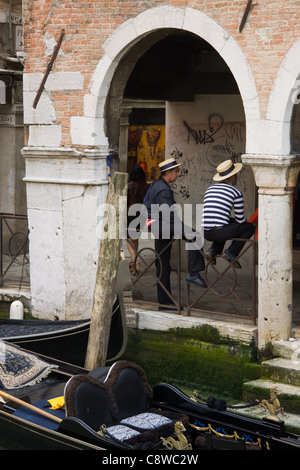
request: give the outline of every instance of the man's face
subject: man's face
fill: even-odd
[[[170,183],[175,182],[180,175],[180,171],[179,167],[176,167],[176,168],[169,170],[166,175],[167,177],[167,181]]]

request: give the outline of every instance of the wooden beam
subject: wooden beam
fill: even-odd
[[[112,177],[107,196],[101,238],[94,295],[93,309],[91,317],[90,330],[85,363],[85,367],[90,370],[104,366],[106,362],[107,350],[109,338],[111,321],[111,317],[115,294],[116,279],[120,255],[120,249],[121,243],[119,229],[119,221],[126,212],[127,208],[126,204],[121,205],[120,201],[126,202],[127,188],[128,175],[125,173],[115,173]]]

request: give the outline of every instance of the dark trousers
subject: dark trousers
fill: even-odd
[[[221,254],[223,250],[226,240],[233,238],[237,238],[250,239],[255,231],[255,226],[251,223],[247,222],[241,223],[234,221],[220,228],[207,231],[204,231],[204,236],[206,240],[213,242],[211,247],[216,254]],[[237,257],[242,249],[245,243],[244,241],[238,241],[234,240],[229,247],[228,250],[233,256]]]
[[[159,279],[160,276],[160,281],[170,294],[172,295],[171,291],[170,276],[171,271],[170,260],[172,244],[170,239],[155,239],[155,250],[159,256],[161,264],[157,258],[156,263],[156,274]],[[194,250],[188,250],[188,270],[190,275],[195,276],[201,271],[205,269],[205,263],[202,254],[196,249]],[[158,282],[157,285],[157,296],[159,304],[164,304],[171,303],[172,299],[168,295],[163,288]],[[162,273],[161,270],[161,266],[162,268]]]

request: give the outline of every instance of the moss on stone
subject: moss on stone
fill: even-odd
[[[130,330],[128,345],[124,358],[138,363],[146,372],[152,386],[159,382],[169,382],[181,388],[195,389],[224,397],[241,398],[245,365],[253,360],[253,347],[244,345],[226,338],[222,339],[217,331],[212,328],[197,327],[189,329],[175,329],[165,332],[149,330]]]

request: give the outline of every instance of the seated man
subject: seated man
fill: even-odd
[[[244,213],[244,202],[242,192],[235,187],[237,180],[237,174],[241,170],[243,165],[240,163],[234,163],[230,160],[226,160],[217,167],[217,174],[212,178],[217,184],[210,186],[205,193],[204,198],[204,204],[202,218],[202,225],[204,229],[204,236],[206,240],[213,242],[208,252],[205,256],[215,264],[216,256],[222,254],[225,242],[229,239],[236,238],[249,239],[255,233],[255,225],[246,221]],[[240,264],[236,259],[243,247],[245,242],[233,240],[229,248],[224,251],[222,257],[233,263],[236,268],[241,268]],[[230,216],[232,208],[234,211],[235,219]]]

